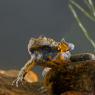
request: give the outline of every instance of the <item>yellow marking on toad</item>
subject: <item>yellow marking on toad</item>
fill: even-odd
[[[63,42],[61,42],[60,44],[59,42],[58,49],[59,50],[62,52],[64,52],[69,51],[69,47],[67,43]]]

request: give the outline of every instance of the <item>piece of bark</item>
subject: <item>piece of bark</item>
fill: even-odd
[[[86,95],[90,95],[89,93],[94,93],[95,89],[95,60],[88,60],[88,61],[72,62],[68,64],[64,64],[60,65],[57,67],[51,69],[48,73],[45,79],[45,85],[47,86],[49,93],[52,93],[49,95],[59,95],[64,92],[65,94],[65,92],[73,90],[73,91],[77,91],[81,93],[82,92],[87,93]],[[95,94],[90,94],[93,95]],[[68,95],[70,95],[69,93]],[[83,93],[82,95],[84,95]]]
[[[94,95],[92,93],[88,93],[90,94],[83,92],[73,91],[70,91],[66,92],[60,95]]]
[[[47,92],[46,94],[40,93],[42,92],[38,89],[42,87],[40,86],[43,86],[43,83],[41,82],[36,82],[32,83],[24,82],[24,84],[23,85],[19,85],[19,87],[16,87],[14,84],[12,87],[12,83],[14,79],[15,81],[18,71],[16,70],[6,71],[0,70],[0,95],[47,95]]]
[[[39,82],[39,81],[32,83],[24,82],[24,83],[23,85],[19,85],[19,87],[13,86],[11,85],[13,80],[16,79],[18,71],[16,70],[6,71],[0,70],[0,95],[52,95],[47,93],[50,93],[48,92],[42,93],[39,89],[43,86],[43,82]],[[95,66],[95,62],[94,60],[91,60],[87,61],[77,62],[75,66],[74,63],[70,63],[72,64],[66,67],[70,67],[66,70],[68,71],[68,69],[72,69],[70,70],[74,69],[72,67],[76,68],[81,68],[81,66],[87,66],[88,69],[93,71],[91,72],[93,73],[95,69],[94,70]],[[87,92],[86,93],[86,94],[81,92],[81,91],[80,87],[79,89],[75,88],[80,91],[77,91],[79,92],[73,91],[73,92],[68,90],[68,91],[63,93],[63,94],[61,92],[61,95],[91,95],[95,95],[94,93],[95,89],[95,82],[93,81],[94,82],[92,86],[91,87],[93,88],[93,92],[91,89],[92,92],[91,93]],[[95,78],[94,75],[90,75],[94,77],[92,78]],[[55,70],[58,68],[56,67],[55,67],[56,69]],[[60,86],[63,84],[58,85]],[[28,75],[31,76],[33,75]],[[77,70],[79,69],[75,69]],[[92,67],[89,67],[90,66]],[[63,71],[64,73],[64,70]],[[60,84],[60,81],[59,82]]]

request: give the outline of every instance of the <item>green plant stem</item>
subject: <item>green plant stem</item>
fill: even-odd
[[[89,5],[91,6],[91,10],[95,18],[95,7],[94,9],[93,1],[92,0],[88,0]]]
[[[76,7],[89,18],[93,21],[95,21],[95,18],[92,16],[85,10],[78,4],[74,1],[72,0],[70,0],[71,4],[72,4]]]
[[[86,29],[83,25],[78,16],[75,10],[71,4],[69,4],[69,6],[76,20],[78,24],[85,36],[91,44],[93,47],[95,51],[95,43],[89,35],[87,30]]]
[[[89,4],[88,0],[84,0],[84,2],[91,11],[91,6]]]

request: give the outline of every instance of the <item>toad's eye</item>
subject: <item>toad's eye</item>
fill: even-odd
[[[46,46],[42,46],[39,50],[40,50],[43,56],[43,59],[47,60],[51,60],[53,58],[58,54],[59,50],[55,47]]]
[[[47,45],[43,45],[45,46],[34,47],[36,48],[31,48],[30,51],[31,53],[35,53],[35,51],[37,51],[41,53],[47,54],[48,53],[56,53],[60,51],[56,48],[51,47]]]
[[[58,49],[59,50],[62,52],[64,52],[69,51],[69,47],[67,43],[63,42],[61,42],[60,44],[59,42]]]
[[[39,49],[44,52],[46,51],[48,53],[52,52],[51,53],[57,52],[59,51],[55,48],[45,45],[46,46],[43,46]]]

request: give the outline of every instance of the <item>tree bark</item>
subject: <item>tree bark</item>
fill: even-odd
[[[35,82],[31,83],[27,82],[23,82],[23,85],[19,85],[19,87],[14,86],[14,84],[12,87],[12,82],[15,78],[16,79],[18,71],[12,70],[8,72],[9,71],[2,71],[1,69],[0,74],[0,95],[51,95],[47,93],[49,92],[42,93],[39,89],[40,88],[43,86],[43,82],[42,82],[39,80],[38,80]],[[88,60],[90,61],[85,61],[77,62],[76,61],[76,66],[80,66],[84,64],[91,64],[93,67],[94,69],[95,65],[95,60]],[[68,91],[68,93],[64,93],[60,95],[90,95],[89,93],[84,94],[80,92],[75,92],[77,91],[73,92],[75,91],[71,92],[73,91]],[[75,63],[71,62],[68,64],[72,64],[72,67]],[[94,90],[91,94],[92,95],[95,95],[94,92]],[[54,66],[57,68],[55,64]],[[28,75],[31,76],[33,75]],[[48,66],[50,66],[49,64]]]

